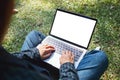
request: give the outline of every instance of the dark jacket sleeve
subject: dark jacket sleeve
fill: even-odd
[[[31,58],[32,59],[37,60],[41,60],[39,52],[37,48],[33,48],[23,51],[11,54],[21,59]]]
[[[62,64],[60,68],[60,79],[58,80],[80,80],[78,78],[77,71],[75,69],[74,64],[67,62],[69,63]]]

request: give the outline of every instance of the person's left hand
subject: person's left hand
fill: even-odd
[[[70,51],[66,51],[62,52],[62,54],[60,58],[60,63],[61,65],[68,62],[73,63],[74,63],[74,56],[72,52]]]
[[[47,44],[39,44],[37,47],[37,48],[39,51],[41,59],[44,59],[42,60],[46,59],[51,56],[51,55],[55,50],[55,48],[54,47]]]

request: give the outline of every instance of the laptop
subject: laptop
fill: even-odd
[[[75,68],[77,68],[84,55],[86,54],[91,38],[97,22],[97,19],[92,18],[78,14],[71,12],[66,11],[59,9],[57,9],[56,12],[52,26],[48,36],[42,41],[42,44],[47,44],[51,45],[55,47],[55,51],[48,59],[44,60],[46,62],[59,69],[60,67],[60,63],[59,59],[63,51],[67,50],[72,52],[73,53],[75,57],[74,61]]]

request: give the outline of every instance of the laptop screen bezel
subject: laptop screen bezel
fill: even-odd
[[[50,35],[54,37],[69,43],[75,45],[79,47],[81,47],[85,49],[89,49],[88,48],[90,44],[90,42],[92,38],[93,34],[95,30],[96,25],[97,23],[97,19],[90,17],[79,14],[72,12],[60,9],[56,9],[56,10],[52,24],[50,29],[49,34]],[[56,36],[52,34],[51,33],[54,22],[57,12],[58,11],[59,11],[71,14],[78,16],[79,16],[93,20],[95,20],[96,22],[90,37],[89,41],[87,45],[87,47],[82,46],[78,44],[71,42],[62,38]]]

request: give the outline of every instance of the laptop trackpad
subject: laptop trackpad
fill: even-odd
[[[48,59],[44,60],[46,62],[54,66],[59,69],[60,67],[60,63],[59,59],[61,55],[57,53],[54,52]]]

